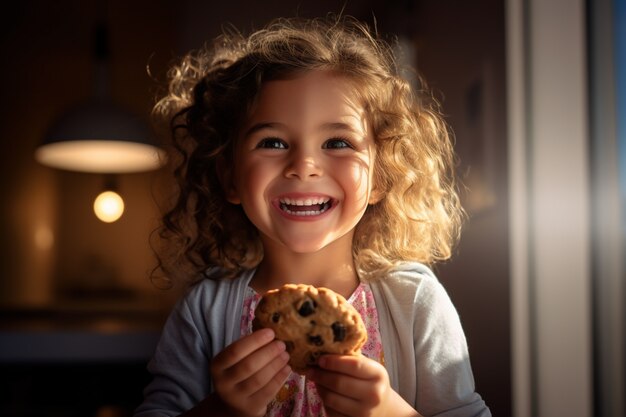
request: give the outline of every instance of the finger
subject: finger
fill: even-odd
[[[318,363],[320,367],[312,370],[309,376],[317,385],[344,397],[356,400],[364,404],[377,403],[381,398],[384,387],[388,386],[388,378],[386,369],[379,363],[363,356],[358,357],[354,356],[326,355],[321,357]]]
[[[342,396],[356,400],[367,398],[368,394],[372,389],[372,380],[365,380],[330,371],[318,369],[308,373],[309,378],[315,383],[318,390],[321,389],[338,394]]]
[[[289,358],[284,342],[276,340],[251,353],[229,368],[223,371],[223,375],[226,375],[233,383],[238,384],[251,378],[256,378],[260,375],[264,375],[263,370],[270,366],[271,369],[279,369],[286,364]],[[278,367],[277,363],[281,365]]]
[[[353,399],[345,397],[322,387],[317,386],[318,393],[323,402],[326,413],[328,417],[338,417],[356,415],[358,414],[362,407],[360,403]]]
[[[318,366],[322,369],[342,374],[349,375],[355,378],[364,379],[376,379],[381,376],[382,373],[386,372],[381,364],[373,360],[361,355],[357,356],[353,355],[324,355],[318,359]]]
[[[271,382],[276,375],[286,366],[289,359],[289,355],[285,350],[254,372],[247,373],[249,374],[237,384],[236,388],[241,391],[251,395],[257,392]],[[249,357],[250,361],[257,365],[259,361],[255,361],[256,353]]]
[[[274,340],[275,336],[273,330],[266,328],[255,332],[238,340],[227,347],[214,357],[213,362],[216,371],[224,370],[231,367],[256,350]]]
[[[246,404],[246,407],[250,407],[254,409],[265,409],[270,402],[275,398],[278,392],[291,372],[291,369],[288,365],[284,364],[278,371],[273,374],[269,381],[258,386],[249,385],[244,388],[238,386],[234,387],[240,398],[236,401],[240,404]]]
[[[257,402],[264,404],[268,403],[275,398],[279,391],[282,387],[292,371],[291,367],[289,365],[285,365],[276,373],[273,376],[265,385],[251,396],[250,399]]]

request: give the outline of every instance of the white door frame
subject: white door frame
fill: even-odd
[[[592,333],[590,213],[590,199],[588,145],[587,74],[585,4],[584,0],[507,0],[507,67],[511,242],[511,318],[513,394],[513,408],[515,417],[587,417],[592,415]]]

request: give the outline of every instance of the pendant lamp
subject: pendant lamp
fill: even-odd
[[[58,120],[49,131],[43,142],[35,151],[35,158],[42,164],[55,168],[74,171],[98,173],[126,173],[148,171],[158,168],[161,164],[162,152],[150,138],[150,133],[138,118],[108,100],[95,98],[69,111]]]
[[[123,173],[147,171],[158,168],[162,162],[163,152],[156,144],[149,130],[138,117],[113,102],[109,95],[108,61],[109,57],[108,32],[105,23],[98,23],[95,30],[94,43],[95,72],[94,95],[90,100],[70,110],[59,118],[51,127],[42,144],[36,149],[35,158],[42,164],[56,168],[83,172],[106,173]]]
[[[52,125],[40,146],[35,151],[35,159],[44,165],[59,169],[82,172],[106,174],[105,191],[113,191],[107,184],[116,183],[112,178],[117,174],[121,174],[154,170],[160,167],[165,157],[164,151],[157,145],[150,131],[140,118],[112,101],[109,95],[108,58],[109,54],[107,26],[100,22],[96,27],[94,39],[95,72],[94,93],[91,99],[72,108],[56,120]]]

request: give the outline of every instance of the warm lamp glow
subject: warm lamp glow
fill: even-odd
[[[55,142],[43,145],[36,150],[35,157],[41,163],[48,166],[76,171],[100,173],[125,173],[147,171],[159,168],[164,157],[163,151],[151,145],[135,142],[111,140],[73,140],[69,141]]]
[[[102,221],[108,223],[114,222],[120,218],[124,211],[124,202],[120,195],[112,191],[108,190],[98,195],[94,202],[94,211],[97,217]]]
[[[44,251],[51,249],[54,244],[54,235],[50,228],[43,226],[41,226],[36,229],[34,236],[34,242],[36,247],[41,250]]]

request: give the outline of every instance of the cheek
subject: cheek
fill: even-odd
[[[236,185],[238,194],[243,202],[250,202],[257,201],[264,196],[272,180],[275,176],[274,170],[271,164],[263,163],[257,163],[251,161],[241,165],[237,171]]]
[[[369,194],[371,190],[372,178],[371,171],[368,164],[361,162],[356,162],[349,167],[344,174],[344,178],[346,178],[346,188],[349,187],[355,198],[357,206],[358,205],[357,209],[364,209],[367,205]]]

